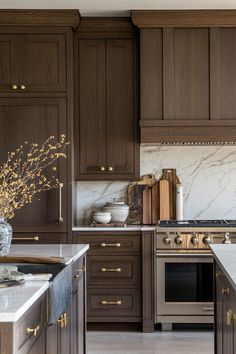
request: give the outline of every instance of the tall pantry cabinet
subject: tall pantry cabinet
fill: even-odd
[[[0,11],[0,141],[0,164],[6,159],[7,153],[13,151],[25,141],[41,144],[52,135],[57,141],[61,134],[65,134],[67,141],[71,141],[72,133],[73,107],[73,29],[79,25],[79,13],[75,11],[35,11],[28,10],[24,11]],[[14,233],[14,242],[33,242],[48,243],[67,242],[69,236],[68,232],[71,228],[71,148],[67,147],[67,159],[61,159],[57,164],[56,176],[59,180],[61,185],[59,189],[51,190],[40,194],[31,204],[16,212],[16,216],[11,222]]]

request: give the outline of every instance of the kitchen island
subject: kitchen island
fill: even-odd
[[[25,258],[25,262],[28,262],[28,257],[38,259],[41,257],[48,260],[48,264],[27,264],[27,269],[32,268],[32,273],[35,273],[35,268],[52,270],[53,276],[52,281],[26,281],[24,285],[20,286],[0,289],[0,354],[83,354],[86,352],[85,345],[85,315],[86,311],[85,306],[85,279],[86,261],[85,254],[89,247],[88,245],[41,245],[37,246],[29,245],[13,245],[9,257]],[[59,264],[50,264],[50,257],[54,261],[58,258]],[[61,308],[63,311],[55,320],[55,316]],[[69,292],[65,300],[65,289]]]
[[[215,261],[215,354],[236,354],[236,244],[220,244],[218,245],[211,245]]]

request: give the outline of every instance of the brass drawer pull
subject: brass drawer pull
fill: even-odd
[[[234,318],[233,313],[233,312],[231,309],[227,311],[226,314],[226,318],[227,326],[232,326],[233,324],[233,318],[234,320],[233,316]]]
[[[38,237],[40,236],[36,236],[34,237],[21,237],[17,238],[19,237],[14,238],[13,236],[13,239],[15,241],[34,241],[38,242],[40,238]]]
[[[65,328],[67,325],[67,313],[63,313],[60,317],[57,322],[60,323],[60,327],[63,328]]]
[[[101,247],[121,247],[121,243],[101,243]]]
[[[105,172],[106,170],[107,169],[103,166],[101,166],[100,169],[101,172]]]
[[[38,325],[34,328],[29,328],[29,326],[26,330],[26,333],[29,334],[33,333],[33,336],[36,336],[38,331],[40,330],[40,326]]]
[[[20,87],[21,90],[25,90],[26,88],[27,87],[23,84],[21,84]]]
[[[122,271],[121,268],[108,268],[102,267],[101,270],[101,272],[116,272],[120,273]]]
[[[217,277],[219,277],[224,275],[225,274],[221,271],[215,271],[216,278]]]
[[[62,223],[64,221],[63,218],[62,213],[63,215],[62,210],[62,190],[64,186],[63,183],[59,183],[59,223]]]
[[[120,300],[116,301],[109,301],[103,300],[101,301],[102,305],[121,305],[122,303]]]
[[[12,84],[12,87],[10,87],[14,90],[17,90],[18,88],[19,87],[15,84]]]
[[[229,294],[230,292],[229,288],[227,287],[228,288],[223,288],[222,286],[222,294]]]

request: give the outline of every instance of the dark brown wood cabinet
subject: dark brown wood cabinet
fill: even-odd
[[[235,323],[236,317],[235,318],[236,310],[235,300],[236,298],[236,292],[219,264],[215,262],[215,354],[236,354],[235,340],[236,342],[236,327]]]
[[[8,151],[13,151],[26,141],[41,144],[51,136],[55,136],[56,142],[59,138],[60,134],[67,134],[66,109],[66,103],[64,99],[40,99],[36,98],[24,99],[16,98],[12,99],[8,98],[2,98],[0,104],[0,125],[1,137],[0,141],[1,159],[1,163],[6,159]],[[61,200],[58,189],[47,191],[41,194],[39,198],[35,198],[32,204],[24,207],[22,210],[16,211],[16,215],[11,223],[15,232],[29,231],[28,226],[33,231],[48,231],[67,232],[67,205],[68,199],[67,182],[68,178],[67,173],[67,160],[60,160],[57,164],[57,171],[52,171],[63,185]],[[60,215],[64,220],[60,223]]]
[[[99,19],[94,26],[93,32],[89,32],[86,26],[89,26],[89,20],[79,29],[78,50],[78,93],[79,99],[75,119],[75,178],[79,180],[127,180],[136,178],[139,173],[138,138],[138,128],[137,87],[138,83],[137,66],[137,43],[134,28],[124,33],[118,31],[115,27],[117,21],[114,18],[113,30],[108,33],[105,25],[102,33],[96,33],[96,26],[99,26]],[[129,21],[123,21],[126,26],[130,26]]]
[[[87,283],[88,287],[87,298],[87,309],[89,326],[94,329],[99,329],[99,323],[109,323],[108,328],[114,324],[114,329],[119,323],[135,325],[144,332],[154,332],[154,268],[154,235],[153,231],[137,232],[125,231],[123,231],[106,232],[98,231],[93,232],[73,231],[73,243],[89,244],[89,248],[87,260]]]
[[[48,29],[40,28],[42,29],[15,28],[14,32],[18,34],[7,34],[12,29],[0,29],[0,52],[1,62],[0,85],[0,93],[12,93],[16,94],[20,93],[39,92],[66,92],[67,87],[66,84],[66,61],[67,55],[66,46],[69,30]]]
[[[141,143],[184,143],[207,142],[234,142],[236,134],[236,111],[234,101],[236,89],[235,80],[236,66],[235,62],[236,50],[236,13],[220,11],[133,11],[132,16],[133,21],[140,29],[140,84],[141,118]]]
[[[87,259],[87,286],[88,290],[87,303],[88,323],[109,322],[133,322],[140,323],[142,314],[141,309],[141,237],[140,233],[130,232],[120,232],[110,233],[96,232],[96,234],[89,232],[73,232],[73,243],[88,243],[90,246]]]
[[[71,142],[73,119],[73,29],[79,26],[79,12],[74,10],[62,11],[30,10],[20,11],[10,10],[8,11],[0,11],[0,111],[0,164],[7,158],[7,152],[13,151],[26,141],[40,144],[53,135],[57,142],[61,134],[65,134],[67,141]],[[67,147],[67,159],[61,159],[57,165],[57,171],[47,171],[48,175],[52,172],[61,184],[61,190],[55,189],[42,193],[34,199],[33,203],[16,212],[14,219],[10,221],[13,227],[14,237],[36,242],[45,242],[52,241],[57,244],[56,236],[65,243],[65,234],[67,234],[66,242],[70,239],[71,219],[71,148]],[[40,241],[36,240],[40,232]]]

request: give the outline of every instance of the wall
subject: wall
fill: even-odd
[[[236,146],[141,146],[140,158],[141,166],[141,175],[148,173],[153,173],[159,178],[162,173],[162,168],[176,168],[181,182],[184,186],[184,215],[186,219],[236,219]],[[90,219],[90,214],[93,207],[98,207],[102,205],[107,201],[111,201],[115,197],[122,198],[126,198],[126,189],[129,182],[77,182],[77,207],[75,213],[76,224],[87,224]]]

